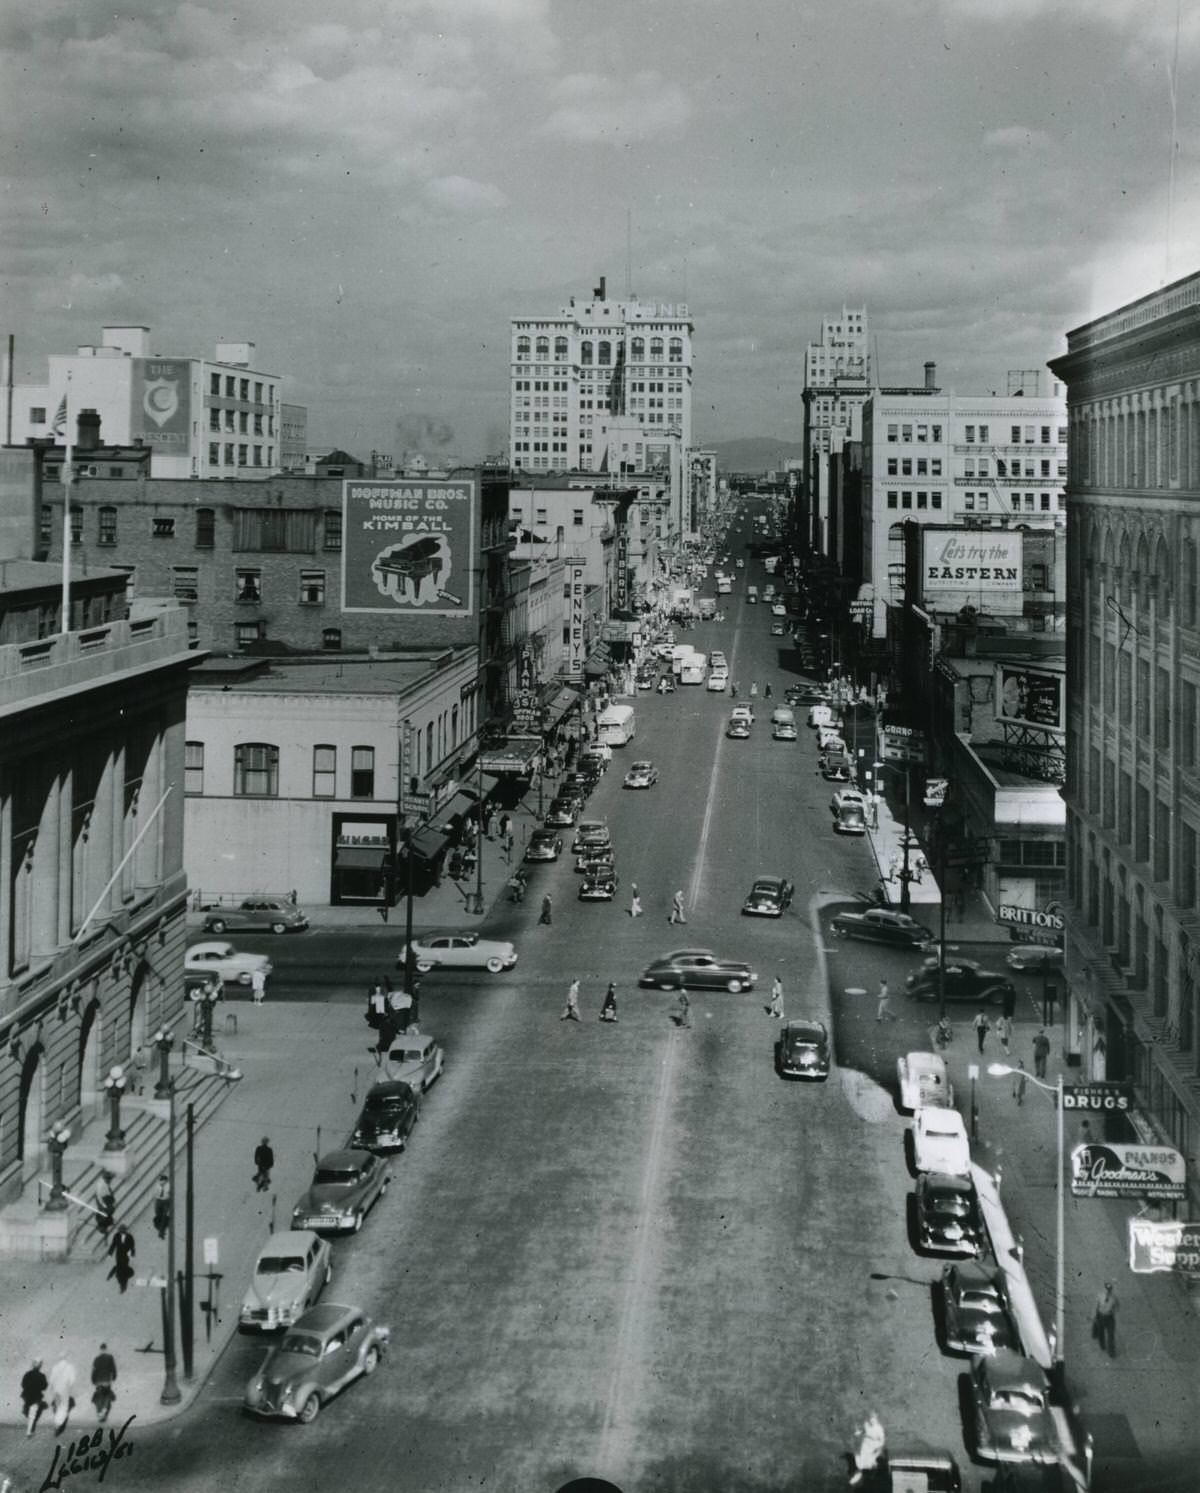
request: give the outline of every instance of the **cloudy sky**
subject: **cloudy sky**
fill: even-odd
[[[935,359],[942,387],[984,392],[1061,350],[1065,329],[1200,267],[1199,109],[1200,0],[453,0],[259,0],[247,6],[147,0],[6,0],[0,9],[3,334],[15,333],[17,382],[44,379],[46,354],[97,341],[104,323],[149,324],[159,354],[211,356],[217,340],[255,341],[259,367],[285,375],[285,397],[309,406],[310,445],[389,450],[416,443],[469,457],[502,449],[507,417],[508,317],[553,312],[607,275],[610,291],[656,300],[688,300],[695,327],[697,438],[798,434],[803,346],[842,304],[867,305],[883,382],[920,382],[923,361]]]

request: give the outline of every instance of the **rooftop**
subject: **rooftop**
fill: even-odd
[[[443,649],[369,656],[342,655],[287,659],[240,655],[229,657],[210,657],[192,671],[192,687],[223,689],[239,688],[260,693],[350,694],[361,693],[386,695],[404,691],[440,667],[463,661],[468,650]]]

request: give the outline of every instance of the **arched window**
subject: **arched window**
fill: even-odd
[[[1159,620],[1166,621],[1170,616],[1173,604],[1173,588],[1169,553],[1164,538],[1160,535],[1156,545],[1153,572],[1157,591]]]
[[[1129,540],[1127,535],[1122,535],[1118,549],[1116,582],[1120,601],[1124,604],[1129,604],[1131,597],[1132,572],[1131,554]]]
[[[662,337],[656,337],[651,339],[650,344],[650,354],[651,360],[661,361],[663,358],[664,346]]]
[[[555,340],[555,346],[554,357],[556,362],[565,362],[568,358],[568,339],[564,336],[558,336]]]
[[[599,365],[607,366],[611,365],[612,353],[611,343],[607,340],[601,340],[598,345],[598,354],[597,361]]]
[[[545,336],[539,336],[536,341],[536,359],[539,361],[549,361],[549,338]]]
[[[242,743],[234,746],[235,765],[234,796],[278,797],[279,748],[275,745],[262,743]]]
[[[638,336],[631,339],[631,351],[630,355],[632,361],[640,361],[645,359],[645,338]]]
[[[593,345],[589,342],[584,341],[581,345],[580,354],[580,361],[582,365],[589,366],[593,363]]]
[[[1181,558],[1182,620],[1187,626],[1195,627],[1197,620],[1197,548],[1194,540],[1188,538],[1183,541]]]
[[[1137,603],[1141,607],[1148,605],[1151,588],[1151,578],[1149,566],[1149,554],[1146,538],[1144,534],[1139,537],[1136,549],[1133,584],[1136,588]]]
[[[683,359],[683,343],[681,338],[671,338],[669,349],[669,361],[673,363],[682,363]]]
[[[517,340],[517,360],[529,360],[531,355],[531,339],[527,336],[520,336]]]

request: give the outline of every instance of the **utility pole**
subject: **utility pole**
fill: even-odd
[[[176,1192],[175,1139],[176,1103],[175,1080],[171,1077],[168,1090],[169,1118],[168,1182],[171,1205],[168,1217],[166,1283],[163,1289],[164,1315],[164,1382],[159,1401],[165,1405],[178,1404],[182,1397],[176,1377],[175,1334],[176,1294],[175,1267],[175,1212],[174,1203]]]
[[[194,1103],[188,1102],[186,1124],[184,1282],[181,1304],[181,1339],[184,1382],[191,1382],[194,1378],[194,1149],[195,1126]],[[172,1196],[171,1207],[173,1212],[175,1202]]]
[[[912,874],[910,868],[910,844],[911,832],[910,827],[911,763],[905,762],[905,786],[904,807],[903,862],[901,871],[900,910],[905,914],[909,913],[911,906],[910,881]]]

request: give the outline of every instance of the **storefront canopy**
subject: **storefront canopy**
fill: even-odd
[[[500,775],[528,775],[543,746],[541,739],[527,738],[511,739],[501,746],[488,748],[481,753],[483,774],[493,773]]]
[[[439,830],[427,826],[413,835],[409,844],[410,854],[426,860],[433,860],[448,845],[448,837]]]
[[[611,655],[609,647],[606,643],[601,643],[590,653],[585,661],[584,668],[585,674],[595,677],[601,676],[608,672],[611,661]]]
[[[478,801],[478,796],[474,791],[460,787],[442,809],[435,816],[438,825],[445,826],[453,819],[466,814],[474,808]]]
[[[335,864],[338,870],[354,869],[377,870],[383,865],[387,855],[387,847],[375,846],[339,846],[336,851]]]
[[[583,696],[579,691],[569,688],[559,690],[545,708],[544,720],[547,730],[555,727],[582,703]]]

